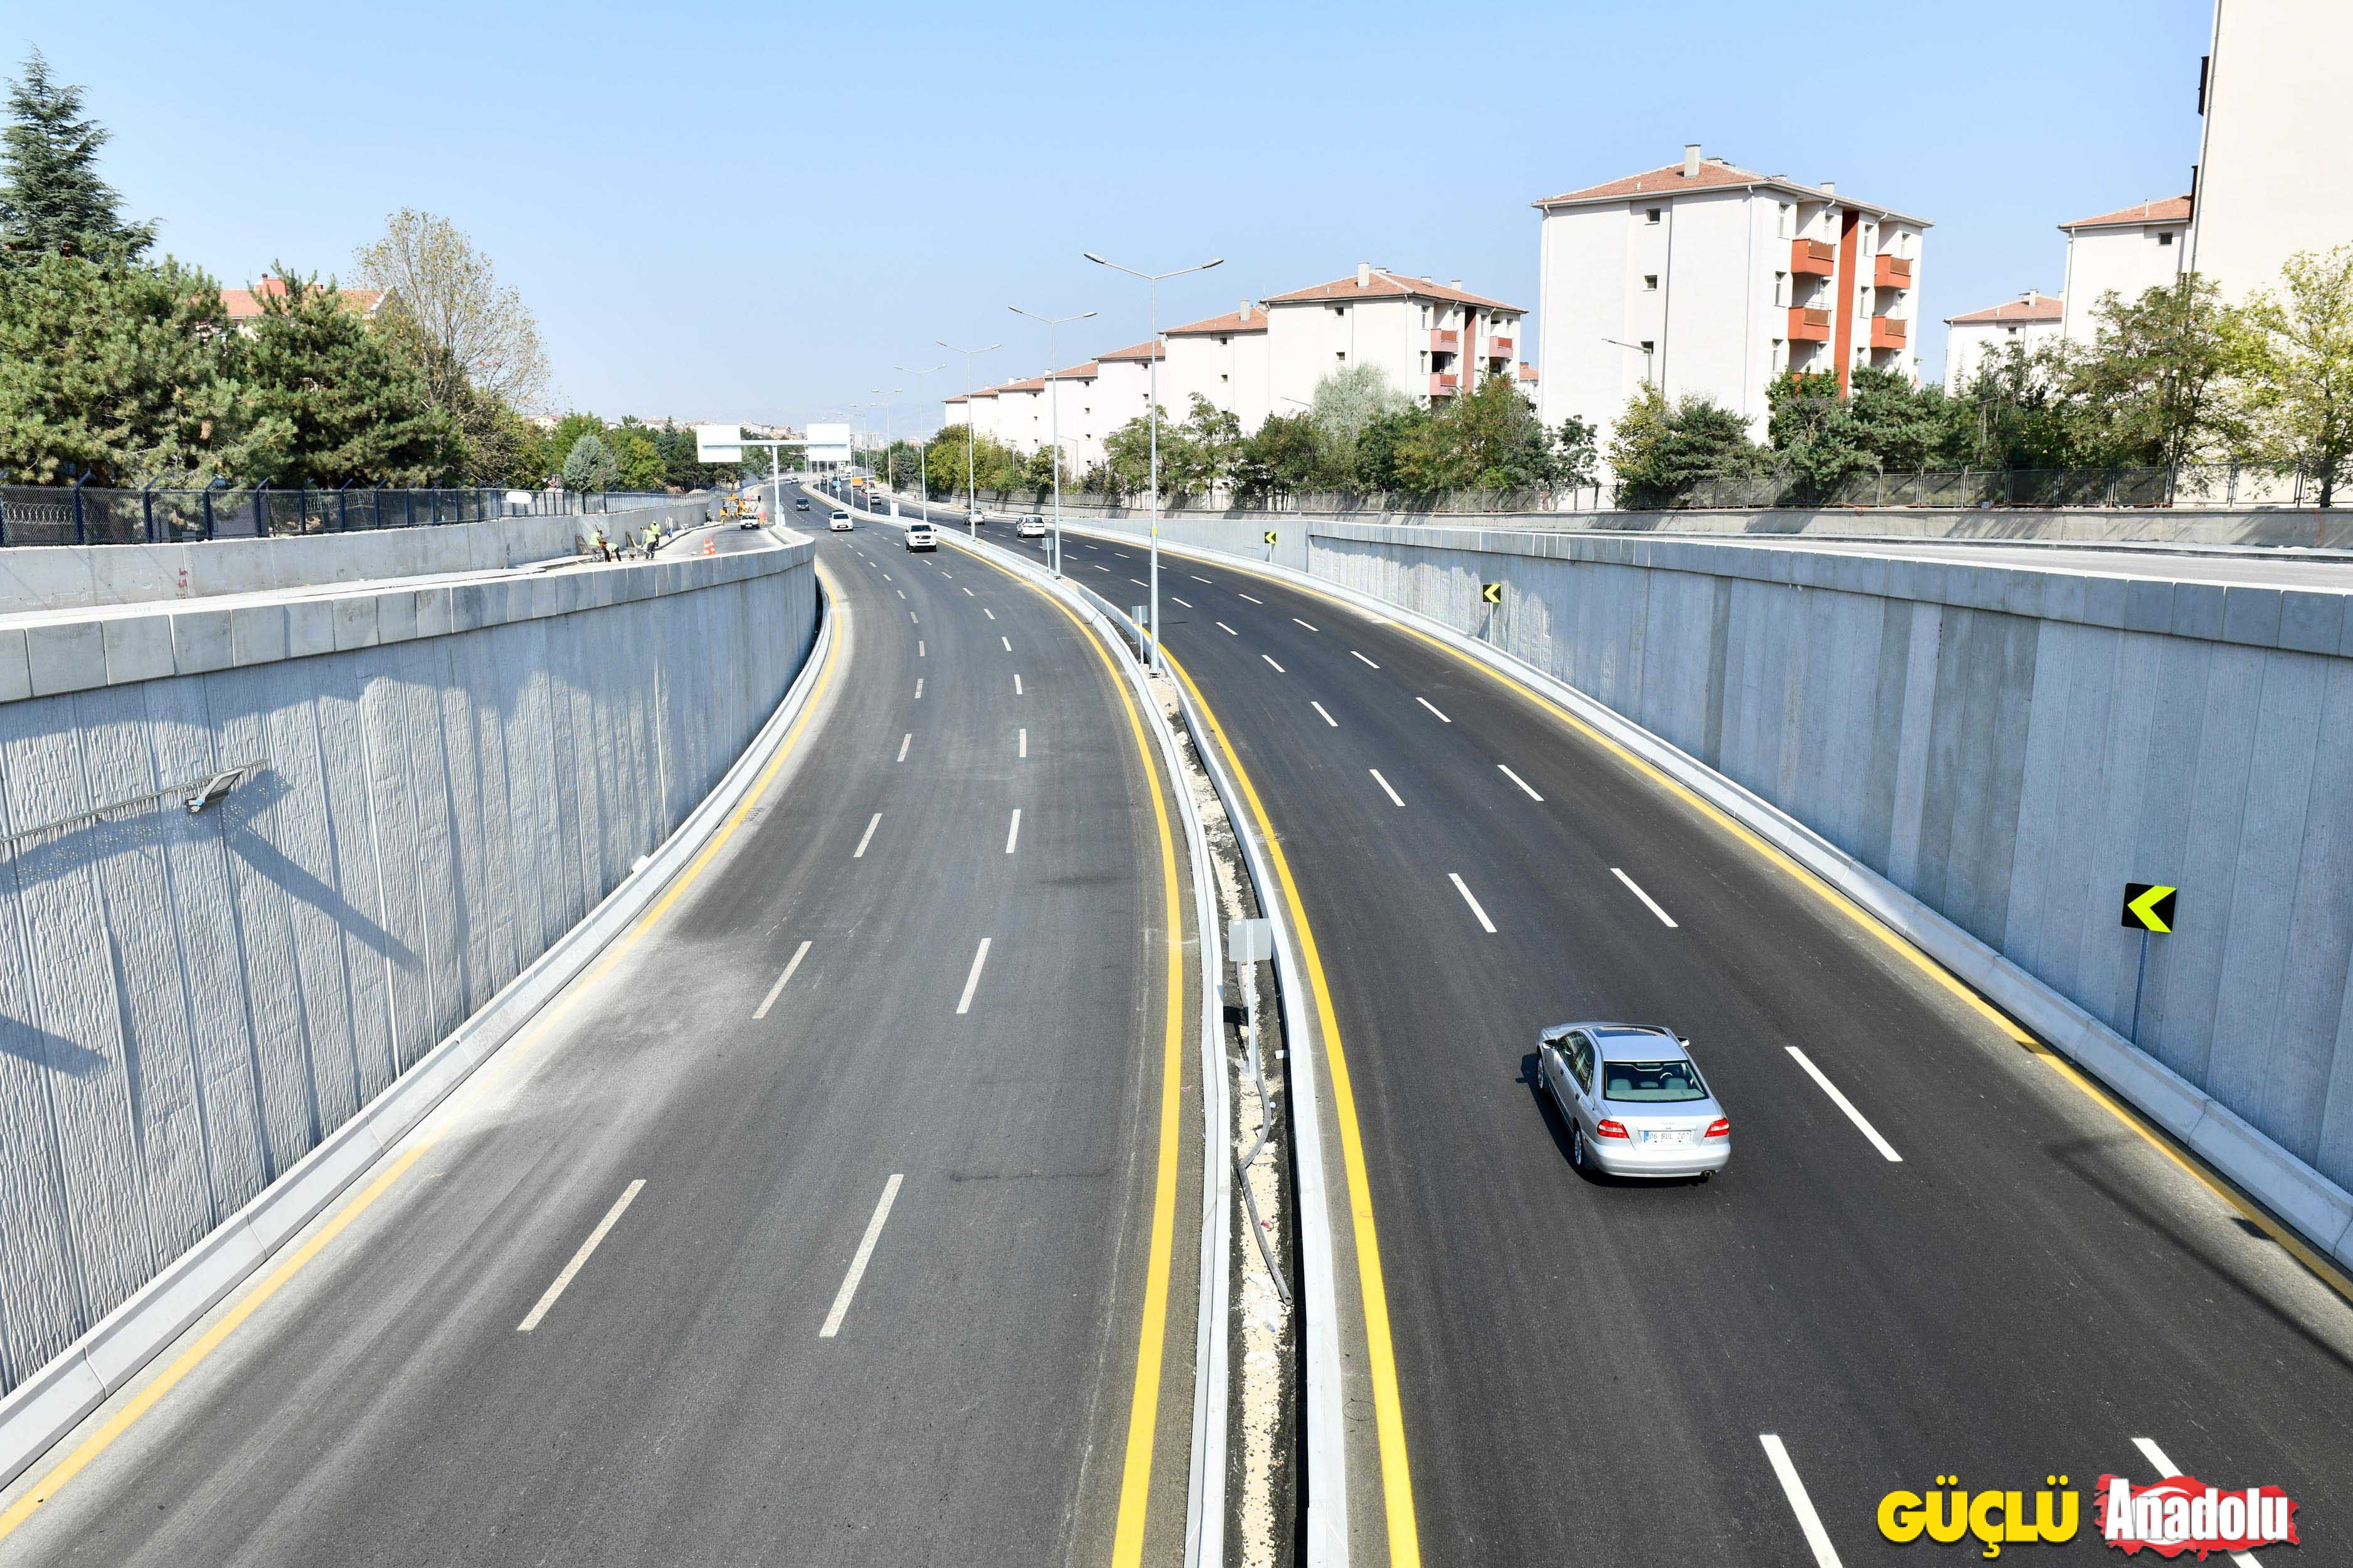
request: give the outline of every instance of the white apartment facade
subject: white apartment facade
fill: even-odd
[[[1694,143],[1679,163],[1540,199],[1540,314],[1546,350],[1538,408],[1547,426],[1576,415],[1607,434],[1630,400],[1648,383],[1672,398],[1700,394],[1741,414],[1759,438],[1767,427],[1767,384],[1788,372],[1833,372],[1843,395],[1854,368],[1870,364],[1918,379],[1918,299],[1926,219],[1840,194],[1831,181],[1815,186],[1704,158]]]
[[[2068,236],[2061,335],[2071,342],[2087,342],[2096,335],[2096,310],[2110,292],[2129,302],[2152,288],[2170,286],[2187,268],[2192,199],[2185,195],[2145,201],[2128,207],[2058,226]]]
[[[1056,437],[1059,417],[1059,438],[1063,453],[1063,465],[1073,476],[1083,475],[1090,468],[1104,461],[1103,431],[1094,416],[1100,372],[1096,363],[1091,361],[1052,374],[1048,379],[1047,423],[1043,438],[1050,446]]]
[[[1244,435],[1255,433],[1273,408],[1269,357],[1270,317],[1264,307],[1245,300],[1237,311],[1164,330],[1166,355],[1161,367],[1160,405],[1170,417],[1181,421],[1189,417],[1194,395],[1198,395],[1216,407],[1234,414]]]
[[[1315,385],[1335,371],[1363,363],[1380,367],[1392,385],[1424,407],[1470,391],[1487,374],[1520,379],[1524,309],[1464,291],[1459,279],[1444,284],[1361,263],[1353,276],[1266,300],[1269,412],[1287,415],[1302,411],[1312,400]]]
[[[1945,318],[1947,331],[1945,362],[1945,388],[1956,394],[1973,378],[1981,361],[1988,355],[2002,353],[2014,342],[2029,351],[2061,335],[2063,307],[2062,298],[2029,289],[2017,299],[1991,308]]]
[[[2225,301],[2239,302],[2255,289],[2279,289],[2282,266],[2299,250],[2321,253],[2353,241],[2353,140],[2346,100],[2347,62],[2353,59],[2353,6],[2345,0],[2217,0],[2210,49],[2200,78],[2199,107],[2203,118],[2188,268],[2215,280]]]
[[[1095,357],[1096,377],[1088,416],[1100,442],[1130,420],[1148,414],[1155,358],[1164,375],[1166,371],[1166,348],[1147,341]],[[1165,381],[1160,389],[1160,402],[1164,414],[1172,416]]]
[[[1046,444],[1044,433],[1049,409],[1043,379],[1029,379],[1004,384],[997,389],[996,410],[996,436],[1000,442],[1018,451],[1029,453]]]

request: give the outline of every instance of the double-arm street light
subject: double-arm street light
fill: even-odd
[[[1149,482],[1151,492],[1150,512],[1149,630],[1151,644],[1151,666],[1155,671],[1164,668],[1160,647],[1158,528],[1160,518],[1160,501],[1157,479],[1157,429],[1156,370],[1161,350],[1156,327],[1156,284],[1162,280],[1213,268],[1222,264],[1222,258],[1158,274],[1146,273],[1114,263],[1093,252],[1083,252],[1085,259],[1143,279],[1147,282],[1149,339],[1148,343],[1148,411],[1150,426]]]
[[[1060,501],[1061,456],[1059,441],[1059,381],[1054,345],[1054,331],[1059,325],[1095,317],[1099,312],[1092,310],[1060,318],[1046,318],[1016,306],[1008,306],[1015,313],[1044,324],[1047,329],[1048,358],[1047,378],[1050,409],[1054,496],[1053,508],[1053,540],[1050,568],[1057,576],[1060,575],[1061,529]]]
[[[928,439],[920,450],[919,483],[922,492],[920,500],[923,521],[928,525],[928,481],[927,478]],[[914,376],[918,382],[919,399],[923,397],[923,382],[928,375],[947,367],[944,364],[922,369],[897,365],[892,367],[900,373]]]
[[[885,420],[885,490],[895,489],[892,444],[891,433],[891,419],[892,406],[888,399],[903,392],[903,387],[888,389],[876,388],[871,390],[875,395],[884,399],[881,405]]]
[[[976,477],[974,439],[972,394],[976,390],[972,373],[972,362],[975,355],[993,351],[1001,345],[997,343],[973,348],[962,348],[936,339],[939,347],[965,355],[967,367],[967,471],[968,488],[967,509],[968,534],[976,539]]]

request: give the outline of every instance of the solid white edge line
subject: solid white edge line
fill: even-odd
[[[2161,1479],[2188,1474],[2174,1464],[2154,1440],[2144,1436],[2136,1436],[2132,1441],[2142,1455],[2157,1471]],[[2262,1568],[2251,1552],[2233,1552],[2229,1554],[2230,1561],[2239,1568]]]
[[[1759,1438],[1819,1568],[1841,1568],[1841,1561],[1795,1468],[1778,1435],[1762,1434]]]
[[[1542,804],[1545,798],[1507,765],[1498,763],[1499,770],[1533,800]]]
[[[765,1017],[795,973],[812,945],[811,940],[803,940],[793,956],[754,1013],[753,1017],[755,1022]]]
[[[1373,778],[1396,806],[1403,808],[1404,803],[1378,769],[1375,768],[1368,770]]]
[[[1653,899],[1621,868],[1612,866],[1611,873],[1651,910],[1662,924],[1671,929],[1677,929],[1677,922]]]
[[[902,1181],[902,1173],[894,1173],[889,1179],[818,1336],[822,1338],[836,1337],[869,1263]]]
[[[1336,721],[1324,708],[1320,701],[1311,700],[1311,705],[1331,728],[1338,728]]]
[[[902,742],[895,760],[902,763],[905,762],[912,742],[912,732],[908,732],[902,735]]]
[[[1012,809],[1008,837],[1005,847],[1005,853],[1008,855],[1015,854],[1021,817],[1021,809],[1017,807]]]
[[[1442,721],[1451,724],[1451,719],[1426,699],[1417,696],[1416,700]]]
[[[1852,1123],[1890,1163],[1901,1163],[1901,1156],[1881,1135],[1827,1076],[1796,1046],[1785,1047],[1789,1054]]]
[[[853,853],[853,858],[863,858],[881,818],[881,814],[878,812],[872,816]]]
[[[967,1013],[993,940],[985,936],[980,940],[955,1009],[957,1015],[962,1016]]]
[[[1468,905],[1484,930],[1491,934],[1496,934],[1496,928],[1490,920],[1480,902],[1471,891],[1460,875],[1455,873],[1449,873],[1450,879]]]
[[[629,1184],[517,1327],[516,1332],[531,1333],[564,1292],[645,1184],[645,1178],[637,1178]]]

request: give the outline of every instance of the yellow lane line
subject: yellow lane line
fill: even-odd
[[[1164,923],[1167,935],[1166,1019],[1156,1170],[1145,1298],[1112,1555],[1113,1568],[1136,1568],[1142,1560],[1166,1344],[1178,1171],[1181,1086],[1184,1056],[1182,915],[1175,847],[1159,771],[1131,691],[1111,653],[1073,611],[1043,588],[987,556],[973,550],[973,556],[1037,595],[1071,621],[1084,643],[1094,649],[1120,699],[1152,794],[1164,890]]]
[[[1347,1184],[1357,1272],[1363,1305],[1390,1559],[1393,1568],[1414,1568],[1420,1563],[1408,1454],[1381,1258],[1351,1078],[1320,953],[1282,848],[1254,784],[1212,710],[1188,673],[1164,647],[1163,657],[1193,698],[1248,803],[1282,890],[1314,1000],[1319,1031],[1329,1069]]]
[[[357,1196],[85,1441],[0,1515],[0,1542],[98,1458],[378,1199],[438,1141],[428,1135],[405,1151]],[[642,934],[710,861],[720,842],[740,826],[803,733],[833,672],[845,639],[837,635],[802,710],[755,784],[711,846],[699,855],[660,902],[609,950],[591,970],[567,985],[564,995],[533,1023],[528,1036],[499,1052],[501,1069],[547,1034],[563,1008],[613,965],[620,949]],[[840,599],[828,574],[818,571],[837,605]]]
[[[2119,1122],[2261,1230],[2348,1300],[2353,1300],[2353,1280],[2261,1205],[2182,1149],[2170,1134],[2096,1085],[2084,1072],[1997,1007],[1923,950],[1809,868],[1651,763],[1517,679],[1411,626],[1389,619],[1388,626],[1451,658],[1531,702],[1735,838],[1804,889],[1810,892],[2042,1061]],[[1344,598],[1245,567],[1220,563],[1227,569],[1304,594],[1361,616],[1367,612]]]

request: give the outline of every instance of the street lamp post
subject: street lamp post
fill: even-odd
[[[993,351],[1001,345],[997,343],[973,348],[962,348],[948,343],[944,340],[934,340],[940,347],[965,355],[967,367],[967,477],[968,483],[967,511],[968,535],[976,539],[976,481],[972,395],[976,389],[972,377],[972,362],[975,355]]]
[[[903,388],[881,389],[870,389],[878,396],[886,399],[881,405],[885,418],[885,490],[895,491],[895,476],[891,424],[892,408],[888,398],[903,392]]]
[[[1605,337],[1601,341],[1611,345],[1641,352],[1644,356],[1644,379],[1646,386],[1653,384],[1651,373],[1654,353],[1654,346],[1649,343],[1632,342]]]
[[[1150,507],[1149,635],[1152,646],[1151,666],[1155,671],[1164,668],[1160,645],[1158,526],[1160,519],[1160,500],[1157,480],[1157,428],[1156,371],[1160,350],[1156,322],[1156,284],[1162,280],[1213,268],[1222,264],[1222,257],[1193,266],[1156,274],[1146,273],[1113,262],[1095,253],[1084,252],[1084,258],[1147,281],[1148,307],[1148,409],[1150,437],[1149,472]]]
[[[1050,408],[1054,498],[1053,504],[1053,537],[1051,569],[1055,575],[1060,576],[1061,528],[1060,501],[1060,450],[1059,441],[1059,378],[1055,371],[1054,331],[1059,325],[1096,316],[1099,312],[1092,310],[1060,318],[1049,319],[1015,306],[1008,306],[1015,313],[1043,323],[1047,327],[1048,360],[1047,380]]]
[[[920,501],[923,521],[928,525],[928,484],[927,468],[929,443],[927,439],[921,450],[919,465],[919,483],[922,492]],[[943,365],[921,369],[894,365],[893,370],[914,376],[918,381],[919,398],[923,397],[923,385],[924,378],[946,366]]]

